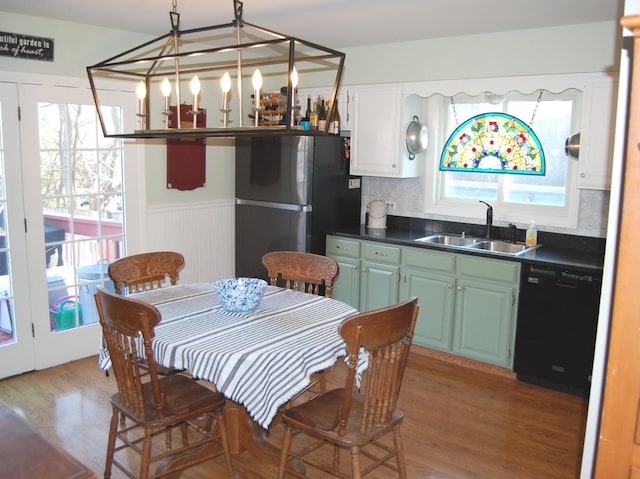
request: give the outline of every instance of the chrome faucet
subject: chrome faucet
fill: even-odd
[[[484,201],[480,200],[479,201],[479,202],[484,204],[487,206],[486,215],[486,220],[484,237],[488,239],[489,238],[491,237],[491,232],[493,217],[493,206],[488,203]]]

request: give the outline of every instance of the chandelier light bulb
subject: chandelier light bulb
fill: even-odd
[[[139,108],[138,115],[141,117],[145,116],[144,107],[144,102],[146,95],[146,86],[144,82],[140,81],[137,85],[136,89],[136,93],[137,97],[139,100]]]
[[[221,79],[221,88],[224,93],[228,93],[230,91],[231,85],[231,80],[230,76],[228,72],[225,72]]]
[[[255,91],[259,92],[262,87],[262,77],[261,73],[259,69],[256,69],[252,77],[252,85]]]
[[[161,83],[161,91],[164,97],[169,97],[171,94],[171,85],[167,77],[165,77]]]
[[[137,86],[136,89],[136,94],[139,100],[144,100],[146,96],[146,87],[144,82],[140,81]]]
[[[193,109],[194,115],[197,115],[198,109],[198,96],[200,92],[200,80],[196,74],[191,81],[190,86],[191,91],[193,95]],[[194,116],[193,126],[196,127],[196,120]]]
[[[197,75],[192,78],[190,85],[191,91],[191,93],[195,96],[197,96],[200,92],[200,81]]]
[[[294,66],[291,73],[291,79],[292,87],[295,89],[297,87],[299,78],[298,77],[298,73],[295,67],[296,66]]]

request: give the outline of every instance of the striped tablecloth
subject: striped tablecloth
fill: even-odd
[[[337,329],[344,319],[357,312],[354,308],[336,300],[271,286],[267,287],[262,301],[257,310],[249,314],[226,312],[220,305],[212,283],[203,283],[168,287],[134,294],[132,298],[148,302],[157,307],[163,317],[156,327],[153,345],[156,362],[166,367],[183,368],[189,371],[194,377],[212,382],[228,398],[243,405],[256,422],[266,429],[277,412],[278,408],[308,386],[310,375],[334,364],[337,358],[345,355],[345,344]]]

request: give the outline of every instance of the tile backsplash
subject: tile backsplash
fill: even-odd
[[[371,177],[363,177],[362,188],[362,208],[361,223],[365,222],[367,204],[374,199],[394,200],[396,208],[388,213],[393,215],[417,218],[433,219],[481,224],[485,219],[451,217],[425,214],[423,210],[425,190],[423,178],[394,179]],[[579,204],[578,227],[574,229],[540,226],[546,231],[567,234],[602,238],[606,236],[608,210],[609,206],[609,191],[593,190],[581,190]],[[508,226],[499,222],[493,222],[497,226]]]

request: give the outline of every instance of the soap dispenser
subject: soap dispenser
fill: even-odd
[[[531,220],[527,229],[525,239],[525,243],[527,247],[536,246],[537,244],[537,229],[534,221],[532,220]]]

